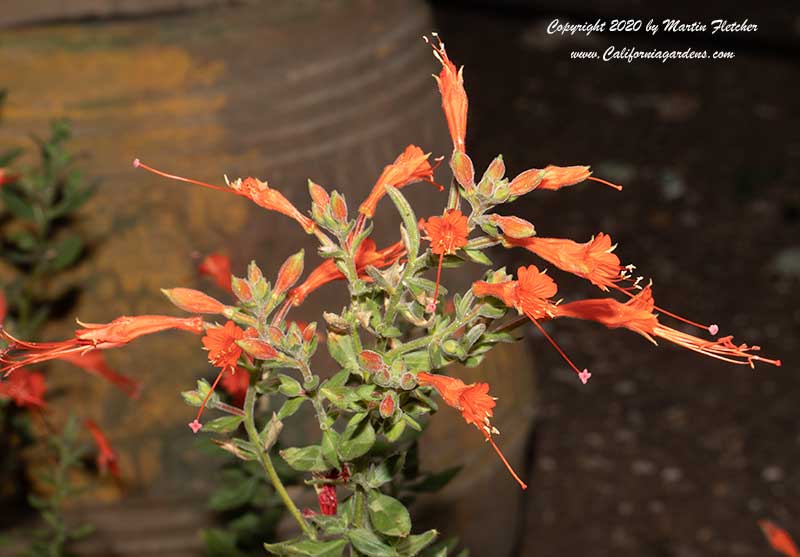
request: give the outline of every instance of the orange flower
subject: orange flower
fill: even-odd
[[[372,239],[367,238],[360,244],[355,257],[356,269],[361,279],[369,279],[365,272],[366,266],[372,266],[378,268],[384,268],[390,266],[405,254],[405,249],[401,241],[381,250],[376,250],[376,245]],[[310,273],[304,282],[289,292],[289,298],[293,305],[300,305],[311,292],[330,282],[345,279],[344,275],[336,266],[333,260],[328,259]]]
[[[780,361],[760,357],[752,353],[759,350],[759,346],[738,345],[734,344],[732,335],[713,340],[705,340],[662,325],[653,313],[655,307],[651,287],[648,286],[624,304],[610,298],[578,301],[558,306],[555,312],[556,317],[568,317],[594,321],[611,328],[626,328],[640,334],[653,342],[653,337],[662,338],[680,346],[707,356],[731,363],[748,365],[752,368],[757,360],[777,366],[781,365]]]
[[[505,216],[496,214],[488,215],[489,221],[500,228],[505,235],[510,238],[519,239],[530,237],[535,235],[535,228],[533,224],[526,220],[515,216]]]
[[[39,408],[43,407],[45,403],[43,399],[46,389],[45,377],[39,372],[20,369],[5,380],[0,381],[0,399],[12,400],[18,407],[34,407]]]
[[[359,212],[366,217],[372,218],[379,201],[386,193],[385,186],[391,186],[399,189],[410,184],[421,181],[426,181],[436,185],[433,181],[433,168],[428,161],[430,154],[425,154],[418,146],[408,145],[404,151],[395,160],[392,164],[386,166],[376,182],[371,192],[365,201],[359,206]],[[444,188],[438,186],[440,190]]]
[[[203,345],[209,351],[208,358],[209,362],[220,370],[203,401],[194,420],[188,424],[192,432],[196,433],[203,427],[199,420],[202,415],[210,398],[223,376],[236,374],[238,362],[243,353],[243,348],[236,342],[245,338],[254,339],[258,336],[254,328],[244,331],[231,321],[227,321],[224,326],[209,328],[202,340]],[[240,369],[241,374],[247,375],[246,371]]]
[[[293,286],[302,274],[303,266],[304,251],[300,250],[299,252],[289,257],[283,264],[279,270],[275,284],[274,291],[274,295],[279,295],[284,293],[292,286]]]
[[[591,282],[602,290],[606,291],[617,283],[629,278],[627,272],[631,268],[621,266],[619,259],[613,252],[617,245],[612,245],[611,238],[607,235],[601,232],[597,236],[582,244],[566,239],[557,239],[532,237],[519,239],[508,236],[504,237],[506,243],[513,246],[522,247],[544,259],[564,271],[574,274]]]
[[[432,306],[428,311],[434,311],[437,304],[443,259],[444,255],[454,254],[457,249],[467,246],[469,233],[468,218],[457,209],[447,209],[442,217],[435,216],[428,219],[428,221],[420,220],[419,226],[426,234],[426,239],[430,241],[432,253],[439,255],[437,270],[436,286],[433,298]]]
[[[513,477],[524,490],[528,486],[520,479],[492,439],[492,434],[500,434],[491,424],[490,419],[493,415],[493,409],[496,404],[494,398],[488,395],[489,387],[488,383],[475,383],[467,385],[457,378],[420,372],[417,376],[420,385],[433,387],[448,405],[460,411],[466,422],[477,427],[492,446]]]
[[[437,35],[433,34],[435,40],[438,40],[438,45],[430,41],[425,37],[426,42],[430,42],[436,58],[442,65],[442,69],[438,77],[434,75],[442,98],[442,104],[454,149],[461,152],[465,152],[465,140],[467,124],[468,100],[463,83],[463,67],[457,70],[454,64],[447,55],[444,44]]]
[[[800,552],[789,534],[784,530],[771,521],[765,520],[759,520],[758,524],[772,548],[786,557],[796,557],[800,556]]]
[[[232,274],[231,267],[231,260],[226,256],[219,253],[214,253],[206,256],[197,267],[199,274],[211,277],[218,286],[226,291],[231,292],[231,278]]]
[[[0,290],[0,328],[4,323],[7,312],[8,307],[7,306],[7,300],[5,294]]]
[[[116,478],[120,478],[120,473],[117,453],[110,444],[106,436],[93,420],[88,419],[84,421],[84,425],[91,435],[98,449],[98,454],[96,460],[98,470],[102,473],[108,471]]]
[[[475,282],[472,287],[472,291],[477,297],[491,296],[500,299],[506,306],[514,308],[528,317],[576,373],[583,384],[587,383],[592,374],[586,369],[580,370],[539,323],[539,319],[548,319],[555,316],[556,306],[550,299],[557,293],[557,285],[550,277],[536,267],[532,265],[526,268],[522,267],[518,268],[518,280],[497,283]]]
[[[202,339],[202,344],[209,351],[208,359],[211,364],[224,370],[235,370],[239,358],[242,354],[242,348],[235,342],[244,338],[245,332],[232,321],[227,321],[224,326],[210,328],[206,331],[206,335]]]
[[[13,371],[25,366],[55,359],[61,359],[73,354],[85,354],[94,350],[115,348],[126,344],[142,336],[172,329],[184,330],[197,334],[201,334],[205,326],[201,317],[182,318],[156,315],[143,315],[141,316],[122,316],[106,324],[90,324],[78,322],[85,328],[76,330],[74,338],[63,341],[42,343],[23,341],[15,338],[4,329],[0,328],[0,337],[9,343],[9,347],[0,352],[0,373],[7,375]]]
[[[63,356],[59,359],[67,362],[89,373],[97,375],[108,381],[120,389],[130,398],[138,398],[141,388],[140,382],[119,373],[110,368],[103,357],[102,353],[95,351],[84,353],[70,353]]]
[[[0,187],[1,187],[7,184],[15,183],[19,176],[8,171],[8,169],[0,167]]]
[[[577,184],[586,180],[594,181],[608,186],[620,191],[623,187],[592,176],[588,166],[574,166],[562,167],[549,165],[543,169],[529,169],[516,176],[509,185],[509,190],[512,197],[517,197],[525,194],[535,189],[544,190],[556,190]]]
[[[267,183],[252,177],[248,177],[243,180],[239,179],[228,184],[229,189],[219,186],[163,172],[143,163],[138,159],[134,159],[133,164],[134,168],[142,168],[152,173],[171,179],[185,182],[220,191],[237,194],[247,198],[256,204],[266,209],[286,215],[300,224],[307,233],[313,233],[316,229],[315,223],[296,209],[279,191],[269,187]]]
[[[192,289],[179,287],[171,289],[162,289],[162,291],[175,306],[187,312],[203,314],[223,314],[226,308],[226,306],[217,300],[200,291]]]

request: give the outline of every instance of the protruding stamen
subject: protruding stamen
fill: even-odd
[[[588,370],[581,371],[572,361],[549,334],[545,330],[534,316],[528,314],[528,317],[542,333],[548,341],[549,341],[562,357],[572,368],[581,380],[585,383],[583,379],[584,373],[588,373]]]
[[[511,466],[503,454],[494,442],[490,435],[487,435],[487,440],[492,446],[498,455],[501,460],[508,470],[512,476],[519,484],[523,490],[527,490],[527,486],[516,473]]]
[[[193,431],[195,433],[201,429],[202,425],[199,420],[205,409],[208,401],[213,393],[221,378],[228,368],[223,368],[218,374],[209,391],[206,395],[201,405],[194,421],[189,424],[189,426]]]
[[[593,176],[590,176],[586,179],[589,180],[594,181],[608,186],[617,190],[618,191],[622,191],[623,187],[620,185],[615,184],[610,182]]]
[[[587,384],[592,375],[588,370],[589,369],[584,369],[583,371],[579,373],[579,378],[584,385]]]
[[[142,162],[138,158],[133,161],[134,168],[142,168],[150,172],[163,177],[179,181],[185,182],[220,191],[231,193],[236,193],[231,190],[223,187],[207,183],[192,179],[170,174],[156,169]]]

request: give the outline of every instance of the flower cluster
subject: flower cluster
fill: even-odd
[[[658,338],[724,361],[741,364],[780,363],[757,355],[758,347],[734,343],[731,336],[708,340],[665,326],[655,311],[716,334],[718,326],[704,326],[656,307],[650,285],[642,288],[632,265],[622,265],[609,236],[601,232],[583,244],[566,239],[537,237],[534,225],[521,217],[497,215],[493,209],[534,191],[562,189],[590,179],[619,190],[619,186],[592,176],[588,166],[529,168],[508,181],[502,156],[495,158],[478,181],[466,147],[468,101],[462,71],[450,59],[443,44],[436,36],[433,51],[443,68],[436,78],[453,147],[449,162],[454,178],[443,212],[419,220],[400,190],[418,181],[434,182],[435,166],[421,148],[410,144],[381,174],[352,219],[344,196],[309,180],[311,210],[306,215],[266,182],[250,177],[217,186],[159,171],[135,159],[134,166],[170,178],[247,198],[260,207],[287,216],[319,240],[321,261],[302,280],[305,256],[301,251],[283,263],[273,285],[253,261],[243,277],[230,276],[230,263],[219,255],[206,258],[200,267],[234,298],[226,304],[195,289],[173,288],[163,292],[179,308],[194,317],[145,316],[120,318],[104,325],[84,325],[72,339],[58,343],[32,344],[5,335],[11,345],[0,357],[6,375],[34,363],[119,347],[141,336],[173,328],[200,335],[210,364],[218,369],[216,379],[183,394],[187,403],[200,408],[189,428],[230,436],[217,444],[240,459],[257,461],[303,532],[300,538],[265,546],[276,555],[342,555],[347,545],[366,555],[415,556],[435,540],[435,530],[412,536],[409,513],[399,499],[380,489],[396,480],[408,450],[437,408],[434,392],[481,433],[522,488],[527,487],[495,443],[499,432],[491,422],[496,404],[487,383],[468,384],[444,373],[451,362],[475,367],[498,343],[516,340],[512,331],[529,320],[551,342],[585,384],[592,373],[575,365],[541,323],[563,317],[594,321],[611,328],[627,328],[652,341]],[[589,281],[605,293],[615,292],[626,299],[602,298],[561,302],[555,280],[533,264],[518,268],[515,278],[502,269],[490,270],[467,290],[443,302],[442,267],[474,262],[492,266],[484,251],[493,247],[523,248],[558,269]],[[320,513],[300,512],[279,479],[269,452],[276,444],[285,422],[305,405],[319,422],[320,438],[309,446],[284,448],[279,455],[292,469],[309,475],[320,504]],[[315,291],[338,279],[347,282],[351,302],[338,313],[325,312],[325,344],[335,364],[329,373],[317,374],[310,363],[320,341],[316,324],[302,325],[288,320],[289,312]],[[402,220],[399,241],[380,250],[370,237],[376,205],[388,195]],[[256,401],[263,398],[282,402],[269,419],[257,420]],[[215,389],[221,383],[234,397],[234,404],[227,404]],[[206,423],[200,422],[207,408],[226,415]],[[425,277],[435,268],[435,282]]]

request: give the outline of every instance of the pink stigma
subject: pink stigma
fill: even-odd
[[[578,374],[579,378],[584,385],[587,384],[592,375],[587,369],[584,369],[583,371]]]
[[[188,425],[195,435],[199,430],[201,430],[203,426],[202,425],[196,418],[195,420],[188,424]]]
[[[719,333],[719,328],[717,324],[713,324],[708,327],[708,330],[711,335],[717,335],[718,331]]]
[[[138,168],[140,165],[140,160],[137,158],[135,158],[132,164],[134,168]]]

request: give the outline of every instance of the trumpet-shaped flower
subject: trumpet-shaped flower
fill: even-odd
[[[438,36],[434,34],[434,39],[437,43],[428,41],[427,36],[425,40],[431,44],[436,58],[442,65],[442,69],[438,76],[434,76],[442,98],[442,105],[453,145],[454,151],[465,151],[465,140],[467,124],[468,101],[463,82],[463,67],[458,69],[448,56],[444,44]]]
[[[500,433],[490,422],[496,402],[494,397],[489,396],[489,385],[485,383],[464,384],[460,379],[439,375],[434,375],[421,371],[417,376],[420,385],[433,387],[441,396],[445,403],[461,412],[462,416],[468,424],[473,425],[478,428],[497,453],[501,460],[513,477],[523,489],[528,488],[526,484],[520,479],[493,440],[492,435]]]
[[[144,315],[140,316],[122,316],[106,324],[79,323],[83,328],[76,330],[74,338],[58,342],[29,342],[14,338],[7,330],[0,328],[0,337],[10,345],[0,353],[0,373],[7,375],[13,371],[26,366],[56,359],[61,359],[76,354],[85,354],[95,350],[114,348],[124,345],[142,336],[173,329],[188,331],[198,335],[202,333],[205,325],[201,317],[184,318],[156,315]]]
[[[46,389],[46,382],[43,374],[36,371],[21,369],[4,380],[0,380],[0,400],[4,399],[10,400],[19,407],[38,408],[45,407],[44,396]]]
[[[426,181],[436,185],[432,178],[434,169],[428,161],[430,154],[423,153],[420,147],[413,145],[408,145],[404,151],[398,156],[392,164],[385,166],[369,195],[359,208],[359,212],[365,217],[372,218],[378,203],[382,197],[386,195],[386,186],[391,186],[399,189],[410,184],[422,181]],[[444,188],[438,186],[440,190]]]
[[[426,234],[426,239],[430,241],[432,253],[439,255],[437,270],[436,286],[430,311],[435,310],[438,296],[443,260],[444,256],[452,254],[467,245],[469,232],[468,223],[468,218],[457,209],[447,209],[442,217],[434,216],[425,221],[420,219],[419,226]]]
[[[116,478],[120,478],[119,459],[117,452],[112,447],[105,434],[93,420],[88,419],[84,421],[84,425],[92,437],[98,450],[96,461],[98,469],[101,473],[110,472]]]
[[[230,258],[225,255],[218,253],[214,253],[206,256],[197,267],[199,274],[210,277],[219,287],[229,292],[231,291],[231,279],[232,275]]]

